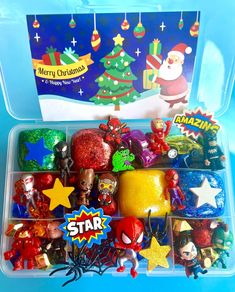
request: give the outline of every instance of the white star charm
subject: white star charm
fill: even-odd
[[[190,191],[194,193],[198,198],[197,200],[196,207],[198,208],[207,203],[215,208],[217,208],[215,197],[223,190],[219,188],[212,188],[209,183],[207,178],[205,178],[202,183],[200,187],[192,188],[190,188]]]

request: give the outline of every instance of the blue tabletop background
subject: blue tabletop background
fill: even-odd
[[[74,291],[75,289],[79,291],[119,291],[149,291],[177,291],[181,290],[185,291],[187,289],[191,291],[235,291],[235,276],[231,277],[222,277],[220,278],[206,277],[195,280],[191,278],[181,277],[178,278],[174,277],[147,277],[143,275],[139,275],[134,281],[130,276],[124,277],[113,277],[109,275],[105,275],[101,277],[97,276],[91,277],[84,277],[76,283],[74,283],[62,289],[61,286],[65,279],[57,278],[26,278],[22,279],[16,278],[8,278],[0,271],[0,292],[5,291],[20,292],[22,288],[23,292],[38,292],[40,291],[47,292],[55,290],[58,291]],[[0,193],[0,210],[2,215],[3,209],[2,204],[3,200],[5,176],[6,157],[8,136],[10,129],[20,122],[11,117],[6,110],[2,94],[0,91]],[[220,119],[220,121],[227,132],[229,134],[234,132],[235,100],[235,89],[234,87],[229,108],[225,114]],[[230,161],[232,168],[232,173],[235,173],[235,135],[229,135]],[[223,3],[225,6],[227,2],[231,2],[234,0],[225,0]],[[235,191],[235,179],[233,179],[233,188]],[[230,17],[234,17],[234,9],[231,13]],[[210,1],[212,10],[214,1]],[[224,23],[217,23],[221,26]]]

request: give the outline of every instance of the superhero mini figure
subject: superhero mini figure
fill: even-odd
[[[137,271],[138,265],[137,253],[142,249],[142,245],[144,233],[144,226],[142,222],[135,217],[131,216],[130,217],[126,217],[122,219],[117,223],[116,230],[116,238],[115,247],[124,250],[120,253],[119,260],[119,267],[117,268],[117,272],[124,272],[125,268],[124,262],[129,261],[132,263],[132,267],[130,271],[131,276],[134,278],[138,275]]]
[[[219,257],[215,263],[214,262],[213,266],[218,266],[219,263],[221,263],[223,269],[225,269],[227,268],[225,259],[230,256],[229,255],[228,250],[232,247],[233,241],[233,235],[231,231],[229,231],[228,226],[227,224],[222,224],[215,229],[212,236],[213,249],[218,253]]]
[[[118,150],[113,154],[112,159],[112,163],[113,167],[112,171],[115,172],[116,172],[127,170],[133,170],[135,169],[132,163],[135,159],[135,155],[132,153],[131,153],[129,149],[120,148],[122,149]]]
[[[55,160],[57,168],[60,170],[61,177],[64,178],[65,174],[69,176],[70,174],[70,170],[73,164],[73,160],[71,158],[69,154],[69,147],[67,142],[62,141],[57,144],[56,145],[54,149],[55,149]]]
[[[190,222],[191,226],[192,226],[193,230],[191,230],[191,233],[193,241],[199,248],[204,248],[211,247],[212,245],[212,234],[214,229],[218,226],[218,222],[215,220],[204,219],[202,220],[194,220]]]
[[[197,258],[198,254],[197,249],[195,245],[192,241],[189,235],[185,234],[181,234],[177,239],[175,243],[176,248],[178,256],[182,259],[182,263],[185,267],[186,274],[188,277],[192,274],[194,275],[194,279],[197,279],[199,273],[206,274],[207,270],[202,268],[200,263],[198,259]]]
[[[48,241],[46,242],[45,251],[48,256],[50,263],[54,265],[55,264],[59,264],[64,262],[65,260],[65,255],[66,257],[65,251],[66,241],[63,240],[63,232],[59,229],[59,225],[62,224],[58,221],[52,221],[54,222],[50,222],[47,226],[47,231]]]
[[[221,149],[217,144],[217,136],[215,132],[211,130],[212,131],[208,131],[204,136],[205,137],[204,154],[204,160],[205,166],[209,167],[210,169],[214,171],[223,169],[222,161],[226,161],[224,160],[226,159]]]
[[[14,239],[11,250],[5,252],[4,255],[5,260],[10,260],[16,258],[13,263],[13,270],[20,270],[24,269],[24,262],[27,261],[27,269],[34,269],[35,267],[35,256],[41,254],[41,240],[33,235],[32,231],[25,227],[20,228],[15,234]]]
[[[172,123],[170,122],[172,121],[167,121],[165,122],[166,128],[164,131],[164,122],[162,119],[158,118],[155,119],[151,121],[151,126],[152,132],[150,136],[150,148],[154,153],[159,155],[169,151],[170,150],[170,146],[166,143],[165,139],[168,135],[170,131]]]
[[[117,206],[113,196],[116,190],[117,186],[117,180],[115,176],[110,173],[104,173],[99,177],[98,184],[98,190],[99,192],[98,197],[98,201],[100,206],[103,210],[105,215],[112,215],[116,212]]]
[[[37,189],[34,188],[34,176],[31,174],[26,174],[22,175],[20,180],[22,189],[23,189],[23,192],[20,196],[20,201],[22,204],[25,200],[26,204],[26,210],[29,215],[31,209],[32,207],[34,211],[35,210],[37,209],[35,198],[36,196],[36,200],[39,201],[41,200],[40,194]]]
[[[165,177],[167,184],[166,188],[165,189],[165,199],[167,200],[169,199],[169,195],[170,193],[171,205],[171,210],[173,211],[177,210],[181,210],[185,209],[185,206],[183,204],[184,199],[185,201],[185,197],[181,189],[178,185],[179,181],[179,176],[176,170],[170,169],[165,172]]]
[[[122,141],[122,135],[127,133],[131,131],[130,130],[128,127],[125,126],[128,124],[124,123],[120,123],[122,122],[117,118],[113,118],[109,117],[107,124],[108,125],[102,124],[100,124],[99,127],[101,130],[105,131],[105,141],[108,142],[114,143],[120,145]]]
[[[78,176],[78,188],[79,190],[77,196],[77,204],[80,208],[81,205],[89,206],[89,198],[91,191],[93,187],[94,177],[95,179],[95,174],[93,169],[83,169]]]

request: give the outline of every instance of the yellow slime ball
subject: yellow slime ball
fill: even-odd
[[[160,170],[135,170],[133,171],[128,171],[121,174],[119,182],[119,190],[118,194],[119,208],[122,216],[126,216],[147,217],[149,209],[151,209],[151,216],[164,216],[166,212],[170,214],[171,208],[169,200],[165,200],[164,194],[165,182],[165,173]]]

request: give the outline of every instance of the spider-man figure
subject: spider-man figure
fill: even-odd
[[[169,195],[170,193],[171,205],[171,210],[173,211],[177,210],[181,210],[185,209],[186,206],[183,205],[183,201],[185,200],[185,197],[181,189],[178,185],[179,181],[179,176],[176,170],[172,169],[170,169],[165,172],[165,177],[167,184],[166,188],[165,189],[165,199],[167,200],[169,199]]]
[[[35,256],[39,255],[41,252],[41,240],[37,237],[34,236],[32,232],[27,228],[24,227],[17,231],[14,237],[14,241],[12,245],[12,249],[8,251],[5,252],[4,255],[5,260],[10,260],[14,258],[16,255],[17,259],[14,261],[13,266],[13,270],[20,270],[24,269],[24,261],[27,261],[27,269],[34,269],[35,267]]]
[[[165,122],[166,128],[164,131],[164,122],[162,119],[158,118],[157,118],[151,121],[151,128],[153,133],[151,134],[150,139],[150,149],[156,154],[161,154],[170,150],[170,146],[165,142],[165,139],[168,135],[170,131],[172,123],[170,122],[172,121],[167,121]]]
[[[129,216],[122,219],[117,223],[116,230],[116,238],[115,247],[123,250],[119,257],[119,262],[120,266],[117,268],[117,272],[124,272],[125,268],[124,263],[129,260],[132,264],[132,267],[130,271],[131,276],[134,278],[138,275],[137,271],[136,271],[139,265],[136,253],[142,249],[142,245],[144,233],[144,225],[140,220],[133,216]]]
[[[122,140],[121,135],[130,132],[130,128],[125,126],[128,124],[124,123],[120,123],[122,122],[117,118],[113,118],[109,117],[107,124],[101,124],[100,123],[99,128],[107,133],[105,133],[105,138],[104,138],[106,142],[109,142],[119,144],[117,145],[121,144]]]

